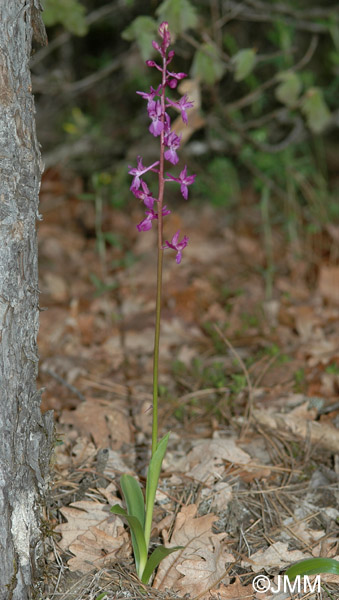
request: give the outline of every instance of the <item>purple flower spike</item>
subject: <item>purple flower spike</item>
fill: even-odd
[[[193,184],[195,180],[196,176],[195,174],[193,175],[187,176],[187,167],[186,164],[184,168],[181,172],[178,179],[169,174],[168,172],[167,177],[171,178],[167,181],[175,181],[181,184],[181,192],[185,200],[187,200],[188,196],[188,187],[186,186]]]
[[[169,46],[171,41],[168,22],[164,21],[160,25],[158,30],[159,34],[163,41],[161,46],[162,54],[163,58],[166,58],[166,52]]]
[[[185,236],[183,238],[180,242],[178,241],[179,237],[180,230],[173,235],[171,242],[166,241],[163,249],[168,248],[173,249],[177,251],[176,258],[177,265],[178,264],[180,264],[182,257],[182,251],[188,244],[189,237]]]
[[[159,245],[157,250],[169,248],[176,251],[176,263],[180,263],[182,259],[182,252],[188,243],[188,236],[179,241],[179,230],[175,233],[170,241],[163,242],[162,218],[171,212],[163,204],[165,183],[174,181],[180,184],[181,193],[186,201],[188,197],[188,186],[194,183],[196,175],[187,175],[187,165],[181,171],[178,177],[164,173],[164,164],[166,159],[173,165],[177,165],[179,161],[178,152],[183,137],[171,128],[171,119],[167,111],[168,106],[178,110],[184,123],[188,123],[188,110],[194,106],[186,94],[176,101],[166,97],[166,88],[175,89],[180,81],[188,75],[184,73],[171,72],[168,67],[176,53],[169,48],[171,40],[168,22],[163,21],[158,30],[161,41],[153,41],[152,46],[160,55],[158,62],[151,60],[145,61],[149,67],[157,69],[161,74],[161,82],[157,88],[150,87],[149,92],[137,91],[137,94],[147,101],[147,111],[150,119],[149,132],[155,137],[160,138],[160,160],[146,167],[142,164],[142,157],[138,155],[136,168],[129,166],[129,174],[134,177],[130,188],[135,197],[142,201],[146,207],[144,217],[137,227],[139,232],[148,231],[152,228],[154,220],[160,220],[158,234]],[[147,184],[143,179],[143,175],[151,170],[158,175],[158,198],[153,196]]]
[[[140,188],[140,186],[142,183],[141,176],[148,171],[152,169],[159,164],[159,161],[154,162],[153,164],[148,167],[144,167],[142,163],[142,157],[138,155],[137,160],[137,166],[136,168],[132,168],[129,166],[130,169],[128,173],[134,176],[132,183],[130,187],[130,188],[133,193]]]
[[[174,132],[170,132],[165,138],[165,144],[169,149],[165,151],[164,155],[166,160],[170,162],[174,165],[178,164],[179,159],[176,153],[180,146],[181,138],[183,136],[177,136]]]
[[[173,101],[169,99],[167,99],[167,103],[166,105],[167,107],[171,106],[177,108],[181,113],[182,118],[183,122],[187,125],[188,122],[186,110],[193,107],[193,102],[189,101],[187,95],[185,95],[178,101]]]
[[[156,137],[161,134],[164,128],[164,123],[161,119],[162,115],[162,110],[160,101],[151,101],[148,105],[148,112],[149,116],[152,120],[150,127],[149,125],[149,130],[152,135]]]

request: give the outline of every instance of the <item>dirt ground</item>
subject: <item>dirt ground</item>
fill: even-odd
[[[172,431],[157,496],[152,542],[185,547],[162,562],[150,587],[140,585],[135,574],[129,534],[122,520],[108,510],[119,498],[119,477],[124,471],[137,476],[144,485],[150,447],[156,262],[155,232],[138,233],[136,226],[143,216],[139,204],[123,212],[105,206],[101,229],[114,235],[113,241],[98,252],[95,206],[78,198],[84,188],[80,177],[51,168],[44,176],[41,197],[43,221],[39,227],[41,309],[39,386],[43,388],[43,411],[54,409],[57,435],[50,503],[46,511],[48,559],[44,599],[85,600],[122,598],[259,599],[313,598],[331,600],[339,598],[338,575],[322,575],[320,591],[301,590],[300,595],[271,591],[289,565],[310,556],[339,558],[338,537],[339,509],[339,304],[338,227],[329,224],[321,233],[288,245],[282,231],[273,229],[269,258],[253,193],[247,193],[235,216],[207,205],[179,204],[167,220],[168,231],[180,230],[190,238],[179,266],[170,252],[165,253],[160,370],[160,432]],[[253,581],[259,574],[269,579],[271,590],[256,591]]]

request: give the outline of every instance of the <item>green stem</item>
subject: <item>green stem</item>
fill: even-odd
[[[157,282],[156,305],[156,316],[153,361],[153,408],[152,431],[152,457],[157,449],[158,441],[158,376],[159,354],[161,311],[162,289],[163,248],[163,218],[162,211],[163,207],[164,189],[164,132],[162,132],[160,138],[159,184],[158,205],[158,222],[157,267]],[[165,96],[166,74],[166,59],[163,59],[162,88],[161,100],[162,114],[162,121],[165,122]]]
[[[156,307],[156,314],[155,333],[154,344],[153,367],[153,409],[152,432],[152,457],[157,448],[158,430],[158,375],[159,353],[160,330],[161,312],[162,273],[163,255],[163,250],[158,248],[157,284]]]

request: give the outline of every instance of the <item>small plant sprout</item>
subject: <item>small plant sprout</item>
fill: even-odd
[[[174,73],[167,69],[174,56],[174,50],[168,50],[171,41],[168,23],[163,21],[158,29],[161,43],[153,41],[152,46],[160,55],[160,64],[152,60],[145,61],[147,65],[158,70],[161,75],[161,82],[155,90],[152,86],[149,93],[137,92],[147,103],[147,111],[150,119],[149,132],[160,139],[160,149],[159,160],[145,167],[141,155],[137,159],[137,167],[130,167],[129,173],[133,178],[130,188],[135,197],[145,204],[145,217],[137,226],[138,232],[146,232],[151,229],[155,220],[157,227],[157,278],[155,330],[153,364],[153,393],[152,452],[147,475],[145,500],[137,479],[127,474],[122,475],[120,482],[126,509],[117,504],[110,508],[112,512],[125,518],[130,528],[137,574],[142,583],[147,584],[161,560],[181,547],[166,548],[160,545],[148,556],[155,498],[161,469],[169,438],[169,432],[158,442],[158,373],[162,288],[163,254],[166,249],[175,250],[175,259],[177,264],[181,263],[183,251],[188,243],[188,236],[180,236],[180,231],[175,232],[170,241],[163,241],[163,219],[171,212],[164,203],[164,191],[166,183],[179,183],[182,196],[187,199],[189,186],[194,183],[195,175],[188,175],[186,164],[177,177],[165,172],[165,160],[175,166],[179,161],[177,153],[182,139],[171,130],[171,119],[166,109],[172,107],[180,111],[183,122],[187,124],[187,110],[194,105],[185,95],[178,102],[168,98],[166,94],[168,89],[175,89],[179,81],[185,77],[186,73]],[[153,195],[143,177],[148,173],[156,174],[158,181],[158,189],[157,198]]]

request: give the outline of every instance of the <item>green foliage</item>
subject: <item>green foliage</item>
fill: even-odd
[[[295,371],[294,376],[295,385],[294,386],[294,391],[298,393],[300,393],[304,391],[306,377],[304,368],[300,368]]]
[[[157,30],[157,23],[151,17],[145,16],[138,16],[122,33],[122,38],[128,41],[136,41],[143,59],[148,60],[153,52],[152,41],[156,38]]]
[[[231,375],[231,381],[230,388],[231,392],[235,395],[237,395],[243,391],[247,387],[247,383],[246,376],[242,373],[235,373]]]
[[[289,71],[284,71],[278,74],[278,79],[281,83],[277,87],[275,91],[276,98],[283,104],[289,107],[293,107],[297,102],[300,93],[302,89],[302,84],[299,76],[297,73]]]
[[[206,84],[211,85],[216,81],[220,80],[225,70],[225,66],[223,62],[219,57],[218,51],[214,44],[210,43],[203,43],[196,52],[194,56],[191,71],[191,75],[199,79]]]
[[[237,171],[232,161],[227,158],[218,156],[208,161],[206,171],[202,172],[196,182],[196,193],[205,201],[207,200],[215,206],[231,206],[236,203],[240,195],[240,186]]]
[[[302,101],[302,111],[306,117],[307,123],[312,132],[318,134],[324,131],[331,119],[331,114],[324,99],[322,89],[315,87],[308,89]]]
[[[240,49],[232,58],[232,63],[235,69],[234,76],[235,81],[239,82],[245,79],[253,70],[256,63],[256,53],[254,49]]]
[[[295,564],[288,568],[285,573],[292,582],[297,576],[307,576],[326,573],[330,573],[339,575],[339,561],[329,558],[309,558],[311,559],[306,559]]]
[[[42,15],[46,27],[60,24],[64,26],[66,30],[78,36],[82,36],[86,35],[88,31],[88,27],[85,16],[85,7],[77,0],[43,0],[43,11]]]
[[[198,20],[196,8],[194,6],[189,0],[164,0],[159,6],[156,11],[156,13],[160,21],[167,21],[171,32],[175,34],[181,34],[189,29],[194,29],[197,25]]]
[[[339,365],[335,363],[329,365],[325,368],[325,372],[332,375],[338,376],[339,374]]]
[[[170,554],[180,549],[180,546],[169,548],[159,545],[148,558],[148,552],[152,523],[155,496],[158,484],[163,459],[166,452],[169,436],[169,432],[160,441],[150,461],[147,477],[146,486],[146,500],[145,502],[138,483],[133,477],[127,474],[122,475],[120,482],[124,499],[128,510],[123,509],[120,505],[116,504],[111,508],[111,512],[124,517],[127,521],[131,531],[132,543],[137,573],[142,583],[147,584],[152,574],[162,560]]]

